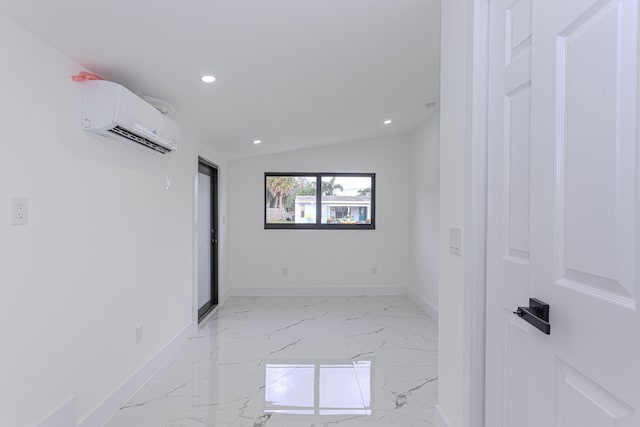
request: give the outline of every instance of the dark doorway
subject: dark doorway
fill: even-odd
[[[197,294],[198,304],[198,321],[202,320],[218,303],[218,181],[218,171],[217,167],[199,158],[198,171],[198,196],[197,200],[198,236],[198,290]]]

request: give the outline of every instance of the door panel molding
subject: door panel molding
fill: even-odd
[[[634,411],[632,407],[618,398],[560,358],[556,358],[556,380],[555,399],[557,403],[555,409],[555,426],[559,427],[566,426],[577,426],[596,425],[600,427],[632,427]]]
[[[556,284],[611,303],[636,310],[636,272],[634,266],[636,168],[635,159],[637,154],[635,126],[637,115],[637,80],[630,77],[637,74],[637,26],[624,13],[633,13],[634,2],[626,0],[601,0],[576,17],[558,34],[556,56],[557,67],[556,124],[557,146],[556,224],[555,245],[556,256],[555,279]],[[603,64],[613,64],[614,66],[594,66],[593,57]]]

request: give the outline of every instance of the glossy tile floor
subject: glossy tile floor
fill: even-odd
[[[231,298],[212,315],[173,357],[171,361],[112,418],[107,427],[208,426],[260,427],[265,426],[433,426],[433,412],[437,397],[437,325],[425,315],[407,297],[286,297]]]

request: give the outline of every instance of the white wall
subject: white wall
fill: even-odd
[[[0,167],[0,271],[0,335],[2,339],[0,363],[0,426],[31,426],[71,396],[76,396],[76,413],[80,421],[193,320],[194,280],[193,270],[194,190],[197,151],[193,139],[185,134],[178,152],[166,158],[122,144],[108,142],[79,129],[81,85],[69,77],[83,68],[0,15],[0,48],[3,64],[0,85],[2,128]],[[28,197],[29,225],[9,226],[9,197]],[[135,327],[144,324],[144,342],[135,345]],[[165,191],[165,175],[172,179],[171,191]]]
[[[307,289],[314,287],[328,288],[381,287],[403,288],[407,287],[408,249],[408,175],[407,168],[408,146],[406,137],[398,137],[379,140],[366,141],[276,155],[237,160],[230,163],[230,200],[229,221],[231,237],[231,260],[233,287],[254,289],[276,287]],[[264,172],[376,172],[376,230],[265,230],[263,226],[264,218]],[[288,268],[288,275],[282,275],[282,268]],[[372,274],[372,267],[377,267],[377,275]]]
[[[438,295],[438,263],[439,241],[439,187],[440,137],[439,133],[440,121],[440,114],[433,114],[418,128],[409,137],[409,226],[411,230],[409,244],[410,261],[408,287],[410,294],[429,314],[437,319]]]
[[[469,19],[472,0],[448,0],[441,3],[441,71],[440,180],[439,305],[439,398],[438,409],[443,417],[447,418],[451,427],[461,427],[463,422],[464,383],[463,379],[464,365],[464,291],[463,257],[449,254],[448,247],[448,233],[450,227],[460,227],[464,224],[465,194],[465,147],[469,122],[468,111],[470,99],[470,41],[472,26]]]

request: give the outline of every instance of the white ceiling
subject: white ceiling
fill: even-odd
[[[177,109],[175,117],[189,133],[233,157],[250,156],[405,133],[416,127],[429,113],[424,104],[439,100],[440,0],[55,0],[1,0],[0,12],[106,79],[122,83],[134,92],[167,100]],[[200,76],[212,73],[218,80],[209,86],[201,82]],[[394,120],[391,126],[381,124],[387,118]],[[251,142],[261,138],[263,144],[256,146]]]

